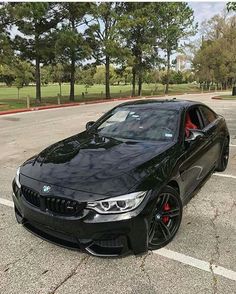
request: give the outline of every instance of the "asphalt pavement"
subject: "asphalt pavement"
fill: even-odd
[[[236,101],[216,100],[211,100],[212,93],[203,94],[181,95],[177,99],[189,99],[203,102],[225,117],[230,131],[231,138],[229,166],[224,173],[214,174],[184,209],[182,224],[179,231],[173,241],[163,249],[138,256],[131,255],[127,257],[110,259],[94,257],[83,253],[62,248],[44,241],[33,235],[16,223],[11,200],[11,182],[15,174],[16,168],[25,160],[50,144],[84,130],[87,121],[95,120],[120,102],[110,102],[34,112],[0,116],[0,294],[15,293],[19,294],[50,293],[64,294],[71,293],[133,293],[215,293],[236,293],[236,141]]]

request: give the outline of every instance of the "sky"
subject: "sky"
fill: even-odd
[[[223,11],[224,8],[226,8],[226,3],[228,2],[188,2],[189,5],[194,11],[195,20],[199,23],[199,27],[203,21],[211,18],[216,14],[218,14]]]

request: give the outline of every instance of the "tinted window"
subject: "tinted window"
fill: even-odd
[[[130,107],[120,107],[116,108],[112,114],[100,124],[97,128],[98,133],[104,136],[135,140],[172,141],[177,131],[178,121],[178,111],[174,110],[164,109],[160,109],[148,107]]]
[[[200,106],[201,111],[203,119],[204,126],[206,126],[213,122],[217,117],[215,113],[208,108],[203,106]]]

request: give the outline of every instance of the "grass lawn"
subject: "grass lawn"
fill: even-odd
[[[19,100],[18,97],[18,91],[16,87],[12,87],[0,86],[0,111],[11,109],[26,108],[26,98],[29,94],[30,98],[30,106],[33,107],[35,106],[35,86],[30,86],[20,89]],[[103,99],[105,98],[105,89],[104,85],[94,85],[88,88],[86,94],[86,89],[84,85],[75,85],[75,100],[76,102],[92,100]],[[57,95],[59,92],[59,85],[55,84],[51,84],[49,85],[41,87],[42,99],[42,105],[57,104]],[[201,91],[196,85],[188,84],[178,84],[174,85],[170,85],[169,94],[175,94],[199,92]],[[160,84],[143,84],[142,96],[157,95],[164,95],[164,86]],[[115,98],[118,97],[126,97],[131,95],[131,85],[110,86],[111,93],[111,97]],[[69,102],[69,92],[70,88],[69,84],[62,84],[62,94],[61,103]],[[82,96],[82,92],[84,92],[84,97]]]
[[[228,95],[220,95],[216,97],[219,97],[223,100],[235,100],[236,102],[236,96]]]

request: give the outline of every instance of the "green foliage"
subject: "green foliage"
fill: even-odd
[[[94,78],[96,70],[96,68],[89,66],[91,67],[81,68],[77,68],[76,71],[76,82],[79,84],[84,84],[86,88],[88,88],[92,86],[95,82],[95,78]],[[104,76],[103,74],[103,78],[104,80]]]
[[[18,31],[14,41],[15,49],[20,52],[20,56],[26,60],[35,61],[36,98],[40,103],[41,99],[41,86],[40,63],[47,63],[54,58],[54,51],[52,48],[55,40],[53,36],[53,31],[55,31],[57,25],[61,18],[61,16],[55,8],[56,4],[55,3],[37,2],[27,2],[23,3],[8,3],[8,13],[17,27]]]
[[[105,64],[105,82],[106,98],[110,98],[110,62],[117,60],[122,59],[125,51],[121,45],[122,42],[120,32],[120,18],[123,12],[123,3],[119,2],[101,2],[95,4],[92,8],[91,12],[91,16],[92,20],[85,32],[86,37],[86,41],[89,45],[92,50],[92,56],[95,60],[97,64]]]
[[[34,79],[34,68],[29,62],[20,60],[17,60],[15,63],[14,69],[15,75],[15,79],[14,84],[15,84],[17,88],[21,88],[25,86],[28,86]]]
[[[105,84],[105,66],[103,65],[98,66],[96,67],[96,71],[93,78],[96,85],[97,84]]]
[[[228,2],[227,5],[227,10],[230,11],[236,11],[236,2]]]
[[[35,79],[34,78],[33,74],[34,70],[33,66],[29,63],[25,61],[18,59],[13,60],[11,66],[6,65],[0,65],[0,80],[1,82],[5,82],[7,86],[12,86],[13,84],[18,88],[22,88],[23,86],[27,86],[31,82]]]
[[[20,51],[21,56],[29,60],[34,60],[38,57],[41,61],[49,59],[53,57],[52,54],[53,54],[52,45],[53,40],[51,37],[52,30],[55,29],[60,19],[59,14],[55,10],[55,4],[51,3],[41,2],[29,2],[25,3],[16,3],[12,8],[11,13],[20,34],[17,34],[15,41],[16,45],[16,49]]]
[[[92,3],[84,2],[27,2],[17,3],[10,2],[0,6],[0,80],[5,82],[9,85],[15,84],[19,89],[32,81],[36,83],[36,99],[41,100],[41,85],[45,86],[51,83],[58,83],[61,95],[63,82],[70,82],[69,97],[72,102],[75,98],[75,83],[85,85],[85,89],[92,88],[93,84],[104,84],[107,99],[111,96],[110,85],[128,84],[132,83],[133,95],[136,95],[136,84],[138,84],[138,95],[142,95],[142,86],[143,82],[158,84],[161,81],[167,83],[179,83],[190,80],[184,73],[178,73],[170,71],[170,58],[179,48],[183,39],[189,36],[194,31],[192,10],[187,3],[139,2],[96,2]],[[163,54],[159,51],[164,51],[167,55],[167,71],[163,73],[159,70],[163,64]],[[9,34],[13,25],[16,29],[16,36]],[[221,73],[226,71],[225,65],[220,68]],[[232,66],[231,75],[235,72]]]
[[[52,74],[51,73],[51,66],[45,66],[41,68],[41,85],[44,86],[48,85],[51,81]]]
[[[54,82],[58,83],[59,85],[65,80],[66,82],[66,77],[65,68],[63,64],[62,63],[58,63],[56,64],[51,66],[51,81]]]
[[[236,82],[236,58],[235,51],[236,29],[235,30],[236,17],[235,16],[227,18],[219,16],[211,18],[211,20],[204,24],[207,28],[202,44],[200,48],[196,53],[193,61],[193,65],[199,82],[205,84],[206,84],[208,88],[210,84],[215,83],[220,84],[224,88],[230,86]]]
[[[181,41],[192,35],[196,34],[196,25],[194,25],[194,21],[193,10],[189,7],[187,3],[183,2],[169,2],[167,3],[162,3],[159,11],[160,18],[157,18],[157,26],[159,27],[160,33],[157,39],[157,44],[166,54],[167,75],[166,78],[166,93],[168,93],[168,86],[170,79],[170,58],[173,53],[177,51],[181,44]]]
[[[179,71],[178,72],[174,72],[172,76],[173,85],[174,84],[182,84],[183,82],[183,73]]]
[[[15,78],[15,74],[13,68],[11,66],[4,64],[5,65],[0,65],[0,82],[4,82],[7,86],[11,86],[13,83]]]
[[[125,41],[125,46],[128,50],[127,55],[127,65],[132,67],[132,77],[133,91],[132,95],[135,96],[135,90],[136,76],[138,76],[139,84],[138,95],[141,95],[142,81],[146,70],[151,68],[157,57],[157,53],[155,49],[156,33],[153,29],[152,14],[153,16],[153,6],[159,6],[159,3],[149,3],[131,2],[129,3],[125,3],[125,12],[121,19],[122,36]]]
[[[11,63],[12,56],[14,56],[13,45],[12,40],[11,42],[10,36],[9,29],[11,21],[9,16],[7,12],[7,7],[9,6],[5,3],[2,3],[0,6],[0,65],[3,64],[8,64],[10,67]]]
[[[90,52],[90,48],[86,42],[85,42],[83,34],[79,31],[80,27],[86,23],[85,15],[90,9],[91,3],[79,3],[65,2],[59,4],[59,9],[64,18],[61,29],[57,32],[57,38],[55,48],[57,59],[62,63],[66,64],[70,64],[69,69],[70,78],[71,82],[70,91],[70,100],[74,101],[75,94],[74,92],[75,80],[76,64],[81,63],[85,58],[89,56]]]

